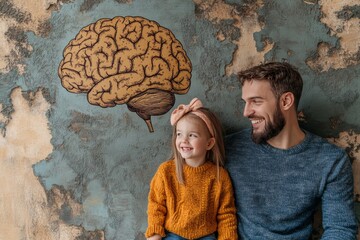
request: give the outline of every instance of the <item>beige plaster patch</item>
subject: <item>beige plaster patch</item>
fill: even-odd
[[[45,23],[51,16],[51,10],[50,6],[55,5],[61,5],[61,1],[57,2],[57,0],[12,0],[7,2],[12,5],[18,11],[26,16],[30,16],[30,20],[18,22],[15,17],[9,16],[3,13],[0,17],[0,73],[6,73],[13,69],[11,68],[16,68],[19,73],[22,74],[25,72],[25,66],[21,62],[21,54],[17,45],[18,43],[11,40],[6,36],[6,32],[11,28],[16,27],[16,28],[25,32],[30,30],[36,34],[40,34],[39,29],[41,29],[41,25]],[[25,46],[21,46],[31,51],[32,47],[26,43],[21,43]]]
[[[48,126],[47,119],[45,115],[50,106],[43,98],[41,92],[36,93],[34,97],[32,107],[23,97],[20,88],[18,88],[13,91],[11,95],[14,111],[6,128],[6,135],[0,137],[0,181],[2,185],[0,192],[0,225],[1,239],[35,239],[33,231],[41,226],[41,232],[39,232],[39,239],[45,239],[44,236],[49,236],[51,233],[48,223],[48,218],[46,209],[44,209],[47,203],[45,191],[33,173],[32,165],[48,156],[52,151],[52,146],[50,142],[51,136]]]
[[[355,194],[360,194],[360,134],[358,134],[353,131],[348,131],[350,132],[342,132],[340,133],[338,138],[333,138],[327,139],[331,142],[342,148],[350,148],[351,150],[349,154],[352,159],[354,159],[352,164],[354,179],[354,188]],[[357,200],[360,201],[360,199]]]
[[[204,13],[205,18],[214,23],[218,23],[222,20],[227,20],[231,19],[234,20],[234,26],[240,30],[240,38],[233,42],[238,46],[234,53],[232,61],[226,68],[226,75],[231,75],[255,65],[259,64],[264,61],[264,55],[273,48],[274,44],[267,40],[263,43],[264,47],[261,51],[257,51],[256,44],[253,34],[262,30],[262,25],[259,21],[257,11],[263,6],[264,2],[263,0],[258,0],[254,1],[249,5],[244,8],[245,12],[239,13],[235,8],[235,7],[228,4],[223,0],[214,0],[210,1],[206,0],[194,0],[194,1]],[[218,40],[224,40],[224,34],[220,31],[218,34]]]
[[[76,237],[84,235],[85,231],[82,227],[67,225],[59,219],[59,210],[65,202],[70,208],[73,215],[79,215],[82,209],[80,205],[71,199],[69,194],[54,186],[48,194],[35,176],[32,168],[34,164],[44,159],[53,151],[53,147],[50,141],[52,136],[48,126],[48,121],[46,114],[51,105],[44,99],[41,90],[30,96],[28,101],[23,96],[20,88],[17,88],[12,91],[11,98],[14,110],[9,119],[1,116],[3,122],[8,121],[6,128],[6,134],[0,136],[0,181],[1,185],[0,192],[0,240],[16,239],[45,240],[59,239],[64,240],[74,240]]]
[[[57,4],[57,0],[26,0],[28,1],[20,0],[12,0],[13,4],[18,8],[22,10],[22,12],[27,13],[31,13],[31,17],[32,21],[28,24],[28,28],[35,32],[37,32],[37,26],[43,21],[49,18],[51,14],[51,12],[47,10],[49,9],[51,5],[55,4],[56,5]]]
[[[340,19],[337,14],[346,7],[349,7],[359,5],[359,0],[338,0],[340,1],[326,0],[319,1],[323,15],[320,20],[330,29],[330,34],[337,37],[339,40],[339,47],[337,48],[325,42],[319,43],[317,51],[318,55],[314,58],[307,59],[307,64],[313,69],[321,71],[327,71],[330,69],[342,69],[354,65],[359,64],[360,60],[357,56],[360,51],[360,19],[355,17],[348,20]]]

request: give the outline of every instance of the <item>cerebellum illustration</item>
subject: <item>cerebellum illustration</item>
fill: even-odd
[[[123,17],[119,16],[111,19],[101,19],[81,29],[77,35],[68,43],[63,52],[63,58],[60,63],[58,71],[62,86],[71,93],[86,93],[88,103],[105,108],[126,104],[129,110],[138,114],[146,123],[150,132],[154,131],[151,121],[151,117],[167,113],[175,103],[175,94],[185,94],[190,90],[192,65],[181,43],[168,28],[160,26],[157,22],[141,17]]]

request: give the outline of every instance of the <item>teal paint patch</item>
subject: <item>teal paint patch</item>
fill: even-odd
[[[148,133],[143,121],[136,114],[129,111],[125,104],[110,108],[103,108],[87,103],[86,94],[74,94],[67,91],[62,87],[57,72],[64,48],[82,28],[102,18],[112,18],[116,16],[140,16],[157,22],[170,30],[182,44],[194,66],[192,81],[190,91],[186,96],[176,96],[176,105],[186,102],[195,95],[203,99],[209,98],[209,101],[215,101],[228,94],[225,88],[221,94],[214,94],[227,80],[224,71],[225,67],[231,60],[234,45],[228,41],[218,42],[215,37],[216,30],[210,22],[195,18],[193,1],[188,0],[184,1],[134,1],[123,5],[111,0],[104,0],[83,9],[80,1],[63,5],[59,12],[54,12],[50,20],[51,30],[44,39],[29,33],[27,37],[34,50],[27,61],[28,69],[21,87],[28,90],[40,87],[46,88],[52,105],[49,115],[50,126],[54,151],[47,159],[35,165],[34,171],[47,191],[54,185],[63,186],[67,191],[72,192],[75,200],[82,204],[85,210],[82,215],[74,218],[63,209],[62,219],[68,223],[83,226],[88,230],[105,229],[105,239],[135,239],[146,227],[146,214],[147,194],[150,181],[157,167],[169,157],[170,149],[171,128],[169,122],[170,111],[163,116],[157,116],[152,119],[155,133]],[[96,200],[96,205],[91,204]]]
[[[60,185],[67,189],[74,186],[81,187],[81,184],[76,183],[75,178],[76,180],[77,175],[71,167],[67,164],[66,159],[62,158],[65,156],[58,156],[61,154],[57,151],[49,156],[48,160],[44,160],[40,162],[33,166],[34,174],[37,175],[41,175],[40,181],[41,183],[47,191],[51,189],[54,185]],[[60,159],[63,161],[53,161],[53,159]]]
[[[231,63],[236,45],[232,42],[241,37],[232,20],[222,21],[216,25],[202,18],[198,8],[191,0],[168,1],[158,0],[137,0],[122,5],[121,1],[105,0],[90,2],[85,9],[82,1],[75,1],[63,5],[59,11],[52,14],[49,31],[45,35],[37,36],[32,33],[19,36],[19,40],[26,40],[33,48],[31,53],[26,52],[26,73],[21,76],[14,71],[0,76],[0,98],[5,107],[3,111],[9,116],[12,110],[9,94],[15,86],[20,86],[23,91],[34,91],[39,88],[45,88],[47,102],[52,103],[48,114],[54,152],[44,160],[34,166],[34,172],[46,190],[50,190],[55,184],[61,186],[73,194],[74,199],[85,207],[86,211],[82,215],[75,217],[70,215],[66,205],[61,211],[60,216],[66,223],[85,226],[88,230],[105,229],[105,239],[139,239],[146,228],[146,215],[147,195],[150,181],[160,163],[168,158],[170,151],[171,128],[169,122],[170,111],[153,119],[154,133],[148,133],[143,121],[127,109],[126,105],[121,105],[111,108],[103,108],[87,103],[86,94],[74,94],[67,91],[62,87],[57,72],[64,48],[82,28],[102,18],[112,18],[116,16],[140,16],[150,19],[171,30],[181,42],[193,64],[191,87],[188,94],[176,97],[176,105],[189,102],[191,98],[198,97],[221,117],[227,134],[249,125],[248,120],[242,117],[241,89],[235,76],[226,76],[225,71],[226,66]],[[335,45],[338,39],[329,35],[328,30],[319,20],[321,14],[318,5],[310,5],[300,1],[278,1],[265,1],[265,6],[259,10],[260,19],[264,24],[264,28],[254,35],[259,50],[263,48],[262,41],[268,39],[275,43],[275,48],[266,55],[266,60],[279,60],[286,59],[298,67],[304,78],[304,97],[300,106],[305,111],[308,122],[304,127],[324,136],[331,134],[335,136],[340,130],[351,129],[359,129],[359,66],[337,71],[322,73],[312,71],[305,63],[306,59],[316,52],[317,44],[322,41]],[[237,10],[243,10],[251,1],[228,1],[231,5],[238,3]],[[216,34],[221,28],[225,30],[225,41],[216,40]],[[334,118],[344,121],[332,130],[330,120]]]
[[[96,6],[103,2],[103,0],[84,0],[81,6],[80,7],[80,12],[88,11],[90,10]]]
[[[288,1],[272,0],[270,1],[266,1],[264,6],[260,9],[259,14],[260,17],[264,23],[264,27],[260,32],[255,34],[258,46],[259,49],[263,48],[261,39],[268,38],[275,43],[275,47],[266,55],[267,59],[275,59],[277,60],[286,59],[297,66],[301,66],[310,54],[314,53],[319,42],[324,41],[333,45],[337,43],[337,39],[328,35],[328,29],[319,21],[321,13],[318,5],[309,5],[302,1]]]
[[[99,229],[103,229],[106,224],[108,217],[108,210],[105,204],[107,194],[106,189],[103,188],[101,184],[98,180],[94,179],[87,183],[86,192],[87,197],[83,200],[83,209],[84,213],[83,218],[84,218],[83,222],[83,226],[87,229],[94,230]]]

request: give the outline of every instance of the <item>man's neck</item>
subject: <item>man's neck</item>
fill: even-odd
[[[298,125],[292,126],[287,126],[285,125],[284,129],[276,136],[268,140],[267,143],[272,146],[276,148],[283,149],[288,149],[292,147],[297,145],[303,141],[305,137],[305,134]]]

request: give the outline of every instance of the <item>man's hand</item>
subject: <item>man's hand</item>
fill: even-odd
[[[160,240],[163,238],[159,235],[154,235],[148,238],[146,239],[149,240]]]

